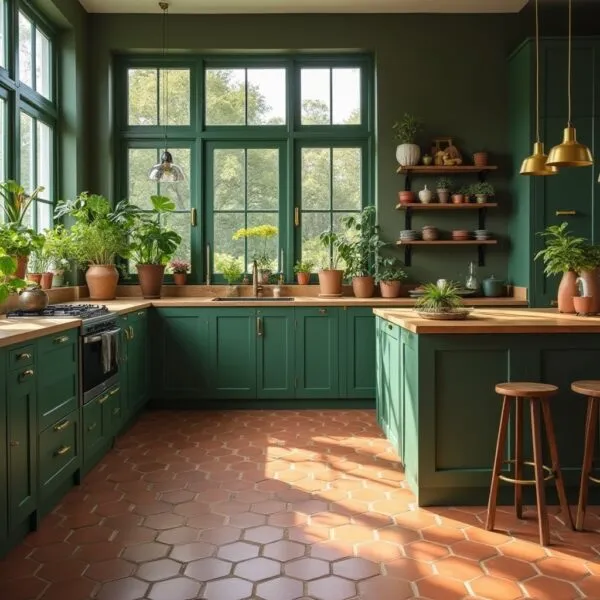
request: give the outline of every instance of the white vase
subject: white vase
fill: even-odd
[[[414,166],[418,164],[421,156],[421,151],[419,146],[415,144],[399,144],[396,149],[396,158],[398,163],[402,166]]]
[[[428,189],[427,185],[425,185],[423,189],[419,191],[418,195],[421,203],[426,204],[430,203],[433,195],[431,190]]]

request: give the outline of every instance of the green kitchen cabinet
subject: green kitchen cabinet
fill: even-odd
[[[110,413],[103,407],[110,399],[109,393],[103,393],[85,404],[82,408],[82,440],[83,462],[83,470],[86,472],[97,463],[112,445],[112,433],[111,428],[112,418]]]
[[[121,330],[119,345],[119,383],[122,395],[125,400],[123,407],[124,413],[124,420],[127,421],[135,414],[135,401],[129,392],[129,386],[130,370],[129,365],[130,343],[130,314],[125,314],[118,317],[118,326]]]
[[[126,413],[123,409],[123,403],[124,399],[122,394],[120,385],[115,385],[107,392],[108,396],[108,400],[102,405],[103,413],[103,424],[106,428],[107,436],[112,442],[116,436],[120,433],[123,427]]]
[[[347,307],[340,313],[344,320],[343,326],[340,326],[340,356],[344,362],[341,369],[341,391],[344,397],[353,398],[375,398],[376,369],[375,350],[375,317],[371,308],[364,307]]]
[[[6,539],[8,531],[8,485],[7,462],[8,439],[7,438],[7,407],[6,386],[0,383],[0,549],[2,548]],[[0,349],[0,382],[6,382],[6,369],[7,353],[2,349]]]
[[[339,365],[339,310],[335,308],[311,307],[309,308],[295,308],[295,328],[296,338],[295,342],[296,364],[296,397],[323,399],[340,397]]]
[[[146,403],[148,398],[148,362],[149,358],[147,349],[148,331],[148,310],[134,312],[121,316],[119,320],[119,325],[122,330],[121,347],[121,355],[119,369],[119,375],[123,413],[122,417],[124,426]]]
[[[257,385],[257,399],[280,399],[293,398],[295,394],[294,384],[295,380],[294,333],[294,310],[287,308],[260,308],[256,310],[256,327]]]

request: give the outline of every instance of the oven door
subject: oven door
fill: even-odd
[[[83,401],[87,402],[113,385],[118,381],[119,357],[121,350],[121,329],[116,327],[108,330],[83,336],[81,340],[81,361]]]

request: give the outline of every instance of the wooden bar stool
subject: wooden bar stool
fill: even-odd
[[[571,384],[571,389],[575,392],[582,395],[587,396],[587,407],[585,431],[584,452],[581,476],[580,488],[575,528],[580,531],[583,529],[588,496],[588,489],[589,481],[596,483],[600,483],[600,478],[592,476],[593,468],[593,454],[594,454],[600,402],[600,381],[592,380],[586,380],[582,381],[576,381]]]
[[[540,544],[546,546],[549,542],[549,526],[544,485],[545,481],[554,478],[557,489],[560,505],[572,529],[573,525],[559,463],[557,447],[548,399],[559,391],[555,385],[527,382],[499,383],[495,388],[496,393],[503,395],[503,401],[494,462],[491,483],[486,524],[486,529],[491,531],[494,527],[498,492],[500,480],[515,484],[514,503],[517,517],[522,519],[522,485],[535,485],[538,514]],[[529,400],[531,420],[531,428],[533,451],[533,462],[523,460],[522,450],[523,432],[523,399]],[[515,398],[515,443],[513,460],[503,460],[512,399]],[[545,466],[543,462],[540,408],[542,413],[552,463],[552,467]],[[535,476],[533,480],[522,479],[522,465],[533,466]],[[503,463],[511,463],[514,467],[514,479],[501,474]]]

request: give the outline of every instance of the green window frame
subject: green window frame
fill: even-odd
[[[190,211],[197,213],[197,226],[191,226],[191,253],[192,271],[189,278],[190,283],[223,283],[222,275],[214,271],[215,234],[214,225],[221,212],[215,202],[213,153],[217,149],[238,149],[279,148],[279,215],[279,238],[276,259],[280,264],[286,282],[294,282],[293,265],[300,258],[302,227],[294,225],[296,208],[302,214],[299,161],[303,147],[356,148],[360,150],[360,183],[362,191],[359,209],[374,203],[374,69],[372,56],[364,53],[320,55],[305,54],[278,56],[268,55],[221,56],[212,55],[182,56],[138,56],[126,54],[117,57],[115,72],[115,120],[118,134],[115,138],[116,198],[129,198],[127,149],[146,144],[159,149],[164,147],[165,126],[156,125],[130,125],[128,113],[128,74],[130,69],[186,68],[190,70],[190,121],[188,125],[170,125],[166,126],[167,144],[177,163],[177,147],[191,147],[192,164],[188,174],[190,188]],[[285,113],[285,122],[261,124],[209,124],[206,118],[207,70],[236,70],[239,81],[247,81],[264,69],[283,69],[285,73],[285,111],[279,108],[278,115]],[[303,69],[331,69],[330,83],[336,69],[360,69],[360,122],[351,124],[310,125],[302,122],[300,85]],[[244,113],[236,122],[248,122],[248,87],[246,82]],[[335,91],[331,85],[329,107],[333,111]],[[244,258],[248,264],[248,250],[245,245]],[[246,211],[245,224],[253,211]],[[161,95],[156,92],[158,103]]]

